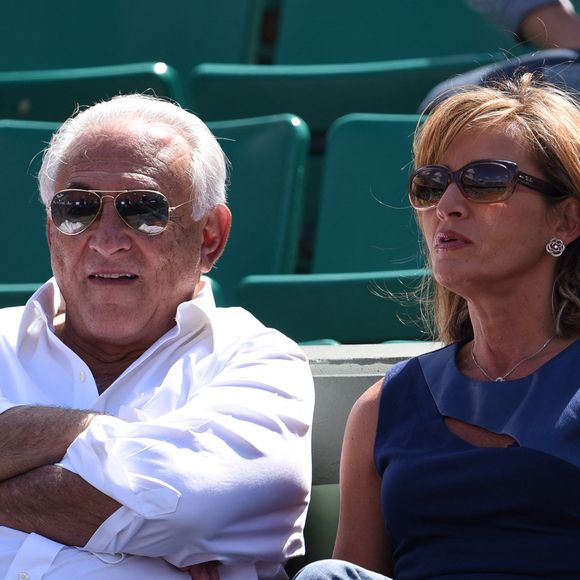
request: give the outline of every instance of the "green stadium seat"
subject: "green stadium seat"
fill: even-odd
[[[292,559],[286,564],[286,570],[290,578],[308,563],[315,561],[332,557],[338,523],[339,509],[339,486],[336,482],[332,484],[319,484],[312,487],[311,499],[308,510],[304,533],[305,538],[306,552],[304,556]]]
[[[523,52],[514,36],[501,30],[473,11],[460,0],[437,2],[430,0],[319,0],[286,0],[282,3],[277,44],[274,59],[275,64],[322,64],[373,61],[479,52]]]
[[[351,114],[340,119],[332,126],[328,136],[312,268],[314,273],[357,272],[422,268],[424,264],[415,218],[407,199],[407,183],[411,165],[411,142],[419,117],[415,115],[389,115]]]
[[[207,121],[241,118],[290,112],[302,117],[313,132],[325,132],[335,119],[353,112],[413,114],[431,88],[446,79],[496,61],[497,55],[480,53],[447,56],[339,65],[266,66],[254,65],[203,64],[195,68],[191,77],[191,98],[194,110]],[[230,98],[234,90],[236,99]]]
[[[101,0],[96,4],[67,0],[28,3],[17,0],[3,0],[0,24],[0,70],[7,71],[72,68],[146,62],[166,62],[185,77],[195,65],[201,62],[229,62],[234,63],[253,62],[257,53],[263,0],[164,0],[141,0],[137,3],[117,0]]]
[[[225,301],[223,294],[223,290],[220,284],[214,279],[206,275],[210,282],[215,303],[219,307],[223,306]]]
[[[303,343],[329,337],[341,343],[378,343],[390,340],[424,340],[428,338],[420,326],[420,313],[414,295],[427,271],[422,269],[385,272],[341,273],[332,274],[254,275],[244,278],[239,286],[239,303],[268,326],[278,329],[296,341]]]
[[[232,306],[236,301],[235,297],[239,281],[245,276],[251,274],[269,274],[293,272],[296,265],[303,204],[303,182],[307,152],[309,145],[309,131],[303,120],[291,115],[275,116],[208,124],[218,139],[231,163],[231,175],[228,202],[233,214],[233,223],[229,241],[224,253],[210,275],[222,286],[225,303]]]
[[[421,318],[415,301],[399,300],[417,286],[425,270],[415,218],[407,199],[407,182],[411,161],[411,140],[419,118],[415,115],[388,115],[352,114],[339,119],[329,131],[321,197],[311,274],[283,276],[251,276],[241,281],[239,293],[239,302],[265,323],[281,330],[299,342],[333,338],[342,343],[374,343],[395,340],[425,340],[429,338],[417,322]]]
[[[5,243],[10,245],[5,249],[0,276],[0,284],[42,283],[51,276],[50,262],[46,240],[46,213],[39,197],[35,178],[40,166],[41,158],[40,154],[58,125],[53,123],[30,121],[0,120],[0,173],[2,184],[2,197],[6,202],[4,211],[0,213],[0,229],[3,233]]]
[[[162,62],[86,68],[16,72],[0,72],[0,118],[51,121],[63,121],[71,115],[79,105],[90,105],[118,94],[122,94],[138,92],[171,98],[176,101],[183,102],[181,87],[177,72]]]
[[[194,110],[206,120],[232,119],[272,113],[292,112],[304,119],[312,132],[312,145],[309,155],[305,202],[305,229],[302,240],[300,271],[309,271],[312,251],[312,240],[316,226],[326,132],[334,120],[351,112],[404,113],[414,114],[429,90],[439,82],[483,64],[494,62],[494,55],[482,54],[415,59],[387,62],[338,65],[270,66],[214,64],[201,64],[194,70],[191,85]],[[235,91],[236,99],[230,98]]]
[[[41,283],[6,284],[0,283],[0,308],[19,306],[24,305],[32,295],[41,285]]]

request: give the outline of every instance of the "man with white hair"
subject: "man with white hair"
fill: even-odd
[[[216,309],[208,281],[203,278],[223,252],[232,219],[225,202],[226,158],[214,137],[198,118],[175,105],[150,97],[131,94],[92,106],[66,121],[55,135],[45,153],[39,177],[41,197],[47,209],[47,234],[54,277],[33,295],[25,307],[0,310],[0,578],[112,579],[233,578],[242,580],[286,578],[283,567],[287,558],[303,553],[302,532],[310,485],[310,429],[313,407],[312,379],[304,354],[291,340],[264,326],[241,308]]]

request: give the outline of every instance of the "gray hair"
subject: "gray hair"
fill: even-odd
[[[216,139],[206,125],[195,115],[168,101],[146,95],[133,94],[117,96],[80,111],[65,121],[63,125],[56,131],[43,155],[43,159],[38,178],[41,201],[48,208],[55,193],[55,183],[71,149],[86,132],[102,125],[128,120],[141,122],[146,125],[162,124],[168,127],[185,139],[191,148],[191,161],[189,171],[194,202],[192,212],[194,219],[199,220],[216,205],[226,201],[227,160]]]

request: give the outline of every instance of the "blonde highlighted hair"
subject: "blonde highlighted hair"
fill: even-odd
[[[524,73],[514,78],[497,81],[493,85],[470,87],[443,100],[430,114],[428,119],[417,127],[413,145],[414,167],[437,163],[456,137],[469,131],[501,128],[527,145],[528,150],[542,171],[542,178],[569,195],[580,199],[580,110],[578,102],[570,95],[552,85],[541,82],[531,73]],[[569,336],[580,332],[580,240],[575,240],[566,249],[559,262],[554,283],[553,306],[556,333],[561,336]],[[473,331],[465,299],[431,279],[423,292],[423,308],[427,318],[435,328],[434,336],[446,343],[472,338]],[[548,200],[555,205],[559,200]]]

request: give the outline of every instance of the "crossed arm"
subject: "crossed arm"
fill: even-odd
[[[61,460],[72,441],[89,426],[95,414],[91,412],[48,407],[18,406],[4,412],[0,417],[0,524],[29,533],[34,532],[51,538],[65,545],[83,546],[103,522],[120,507],[119,503],[101,492],[74,473],[53,464]],[[216,561],[182,568],[195,580],[219,580]]]
[[[51,538],[66,545],[83,546],[106,518],[119,508],[120,504],[84,481],[81,477],[54,464],[61,460],[72,441],[89,426],[96,413],[52,407],[28,406],[19,406],[9,409],[0,415],[0,524],[27,532],[34,532]]]
[[[151,420],[130,423],[111,416],[67,409],[28,406],[14,407],[0,414],[0,524],[27,532],[35,532],[67,545],[85,546],[90,551],[110,553],[120,552],[162,558],[179,567],[216,560],[229,564],[258,561],[279,562],[300,550],[300,535],[310,478],[309,428],[312,414],[312,383],[307,364],[289,355],[257,362],[250,352],[240,355],[234,365],[226,368],[208,388],[199,388],[186,406]],[[279,378],[272,383],[272,363],[277,367]]]

